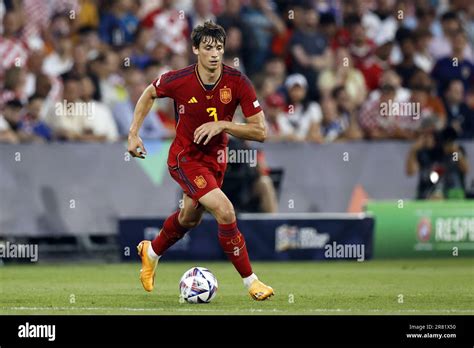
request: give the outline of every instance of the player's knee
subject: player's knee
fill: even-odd
[[[202,219],[203,218],[198,218],[200,219],[188,220],[184,220],[182,225],[181,223],[180,223],[182,226],[188,229],[190,229],[194,228],[200,224]]]
[[[216,218],[218,223],[223,224],[229,224],[235,221],[236,218],[234,209],[232,205],[225,205],[223,206],[218,208],[216,212]]]
[[[178,217],[179,224],[183,227],[187,229],[191,229],[194,228],[199,225],[202,219],[202,217],[196,218],[191,218],[185,215],[180,213]]]

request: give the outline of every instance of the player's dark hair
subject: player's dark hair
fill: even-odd
[[[207,21],[202,25],[198,25],[200,26],[195,27],[191,34],[192,43],[194,47],[198,48],[200,44],[204,39],[209,38],[211,39],[211,42],[215,42],[215,41],[223,43],[225,46],[226,37],[226,33],[223,27],[217,24],[212,21]]]

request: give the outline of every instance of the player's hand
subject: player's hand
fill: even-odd
[[[220,134],[224,129],[224,125],[222,121],[214,122],[211,122],[213,121],[203,124],[195,130],[194,135],[194,143],[199,144],[203,139],[204,141],[203,145],[205,145],[216,135]]]
[[[147,153],[142,140],[138,135],[133,134],[129,134],[128,139],[128,151],[132,156],[133,157],[144,159]]]

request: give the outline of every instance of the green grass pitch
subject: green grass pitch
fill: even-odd
[[[152,293],[145,293],[138,279],[139,264],[68,264],[8,265],[0,266],[0,314],[120,314],[129,315],[140,314],[166,315],[213,314],[221,315],[234,314],[294,315],[357,314],[474,314],[474,259],[453,258],[416,260],[349,262],[342,261],[328,262],[278,262],[274,263],[254,262],[252,266],[261,279],[275,289],[277,295],[264,302],[256,302],[250,299],[238,275],[231,264],[226,262],[174,262],[163,260],[158,267],[155,289]],[[182,273],[192,266],[208,267],[217,277],[219,284],[217,296],[211,304],[197,304],[179,303],[178,283]]]

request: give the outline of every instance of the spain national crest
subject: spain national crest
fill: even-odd
[[[232,96],[231,89],[226,87],[225,87],[221,89],[220,90],[220,100],[223,104],[227,104],[232,100]]]
[[[206,187],[207,186],[207,182],[202,175],[200,175],[195,177],[194,182],[195,183],[197,187],[201,189]]]

